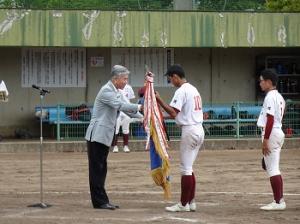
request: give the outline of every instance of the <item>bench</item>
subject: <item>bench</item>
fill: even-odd
[[[204,114],[208,115],[206,118],[204,115],[204,127],[207,135],[209,136],[213,135],[222,136],[219,132],[226,132],[229,136],[243,134],[243,127],[251,126],[252,135],[258,132],[252,130],[255,123],[260,112],[261,106],[246,105],[232,106],[214,105],[212,106],[204,106],[203,110]],[[80,107],[81,106],[74,107],[63,105],[58,105],[56,106],[46,106],[42,108],[45,112],[42,121],[54,127],[53,133],[57,140],[75,138],[82,138],[85,134],[86,128],[88,127],[90,118],[81,120],[73,117],[71,112]],[[166,120],[167,129],[170,137],[180,137],[180,128],[176,125],[174,120]],[[135,121],[131,126],[131,135],[135,137],[144,137],[143,127]],[[40,107],[36,105],[35,110],[36,112],[40,111]],[[90,115],[92,112],[92,106],[88,106]],[[239,114],[239,118],[237,118],[237,114]]]
[[[256,126],[257,119],[259,115],[261,110],[261,106],[251,104],[247,104],[238,102],[231,105],[204,105],[203,109],[204,115],[204,120],[203,125],[207,136],[222,137],[231,136],[235,137],[248,136],[255,136],[260,135],[260,130]]]
[[[205,118],[213,120],[215,119],[220,120],[233,119],[237,118],[237,114],[239,114],[239,118],[242,119],[257,119],[261,110],[261,106],[247,105],[242,105],[222,106],[215,105],[213,106],[205,106],[204,104],[203,111],[205,116],[206,114]]]
[[[43,107],[43,113],[42,122],[50,125],[55,127],[54,134],[58,140],[66,138],[78,138],[78,131],[80,136],[84,135],[86,129],[89,124],[92,111],[92,107],[87,107],[82,112],[82,105],[76,106],[56,105],[58,106],[47,106]],[[35,111],[39,118],[40,106],[36,106]],[[78,116],[78,112],[83,114]]]
[[[70,123],[89,123],[90,118],[88,118],[81,120],[78,117],[77,119],[73,117],[71,112],[77,110],[75,109],[80,109],[80,106],[72,107],[70,107],[62,105],[58,105],[56,106],[49,106],[43,107],[43,109],[45,112],[45,117],[42,118],[42,121],[45,122],[52,124],[63,123],[67,124]],[[40,107],[36,105],[35,109],[36,113],[40,111]],[[92,112],[92,107],[88,107],[89,111],[89,114],[93,113]],[[69,110],[70,112],[67,111]]]

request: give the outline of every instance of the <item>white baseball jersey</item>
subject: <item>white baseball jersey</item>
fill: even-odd
[[[129,102],[130,100],[135,98],[135,96],[134,92],[132,88],[129,84],[126,84],[124,88],[125,89],[119,89],[120,92],[124,95],[126,99],[128,99]]]
[[[280,93],[275,89],[268,92],[264,100],[262,109],[259,116],[257,123],[258,128],[259,127],[264,127],[266,126],[267,118],[267,114],[274,116],[274,122],[273,127],[276,128],[281,128],[282,126],[282,120],[285,108],[285,101]]]
[[[175,119],[176,123],[179,125],[189,125],[202,124],[203,120],[202,100],[200,95],[198,91],[194,86],[189,83],[184,83],[181,87],[177,89],[172,100],[170,104],[173,108],[175,108],[180,111],[177,115]]]
[[[131,118],[123,112],[121,111],[118,117],[116,124],[116,130],[115,134],[118,134],[119,132],[120,126],[122,126],[122,130],[123,134],[128,134],[129,132],[129,128],[131,120]],[[130,102],[130,100],[135,98],[135,96],[134,92],[132,88],[129,84],[126,84],[124,88],[118,90],[122,93],[124,100],[127,100],[127,102]]]

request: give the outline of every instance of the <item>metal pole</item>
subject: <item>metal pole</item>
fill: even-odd
[[[43,118],[42,113],[43,115],[43,102],[44,94],[42,91],[40,94],[40,108],[41,112],[40,121],[40,207],[42,208],[46,208],[51,206],[46,204],[44,202],[43,196],[44,192],[43,191],[43,124],[42,120]]]
[[[43,127],[42,120],[43,104],[42,106],[43,98],[43,94],[40,94],[40,109],[41,113],[40,120],[40,199],[41,205],[44,205],[43,200]]]
[[[236,129],[237,133],[236,131],[237,135],[237,139],[241,138],[240,137],[240,105],[238,101],[237,103],[237,109],[236,113],[237,119],[237,131]]]
[[[60,141],[61,140],[60,129],[60,104],[58,104],[57,107],[57,141]]]
[[[40,148],[39,146],[40,152],[40,203],[27,206],[30,207],[34,207],[47,208],[52,206],[48,204],[45,204],[43,201],[43,121],[42,123],[43,115],[43,99],[46,93],[46,92],[41,90],[40,93]]]

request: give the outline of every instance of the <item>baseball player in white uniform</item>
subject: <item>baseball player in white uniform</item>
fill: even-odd
[[[118,142],[118,136],[120,128],[121,127],[122,127],[123,141],[123,151],[129,153],[130,151],[129,146],[128,148],[129,136],[129,128],[131,120],[131,119],[129,116],[122,112],[120,112],[120,113],[117,120],[115,134],[114,139],[112,145],[114,154],[115,153],[119,152],[119,151],[117,144]],[[119,89],[119,90],[123,95],[128,102],[130,102],[130,100],[135,98],[135,96],[134,92],[132,88],[129,84],[125,84],[127,85],[123,88],[125,89]]]
[[[185,73],[183,69],[180,65],[172,65],[168,70],[166,74],[168,76],[168,80],[176,87],[178,87],[169,106],[160,97],[158,93],[156,93],[157,101],[162,107],[176,122],[181,128],[180,156],[181,186],[181,198],[180,202],[172,206],[166,208],[167,211],[173,212],[196,211],[196,204],[194,200],[196,185],[196,179],[193,170],[193,164],[196,158],[200,148],[204,140],[204,131],[202,125],[203,121],[202,100],[198,90],[192,85],[185,80]]]
[[[263,104],[263,106],[257,122],[257,126],[262,128],[262,139],[263,167],[269,175],[270,179],[271,186],[273,191],[274,201],[271,203],[261,207],[260,209],[265,210],[283,210],[286,208],[286,204],[283,198],[283,182],[279,167],[281,149],[284,142],[284,134],[282,130],[282,120],[285,109],[285,102],[281,94],[276,90],[277,80],[277,75],[270,70],[263,70],[260,76],[260,87],[266,94]]]

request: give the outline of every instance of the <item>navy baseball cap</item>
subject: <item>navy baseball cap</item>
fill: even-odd
[[[178,76],[182,78],[185,77],[185,73],[181,65],[177,64],[173,64],[175,65],[170,66],[165,74],[167,76],[172,76],[173,74],[177,74]]]
[[[138,91],[138,95],[141,97],[143,97],[145,93],[146,87],[147,86],[145,86],[141,87]]]

